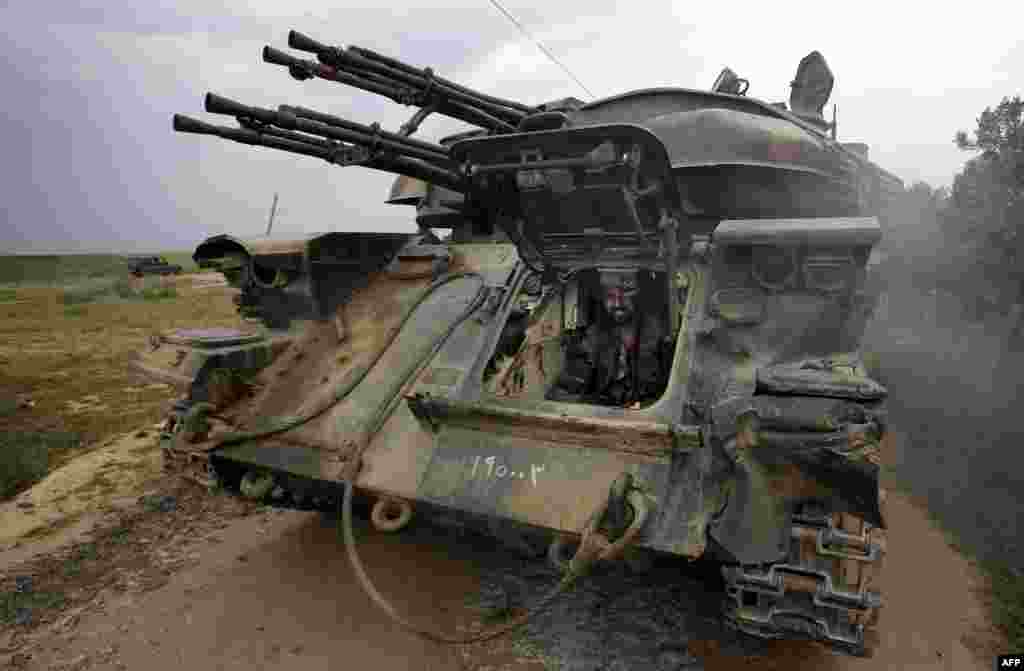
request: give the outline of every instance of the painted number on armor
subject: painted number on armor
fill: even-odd
[[[537,486],[537,475],[545,471],[545,465],[531,464],[528,473],[525,469],[518,471],[514,470],[494,456],[482,457],[478,455],[474,458],[471,478],[480,477],[484,479],[524,479],[529,478],[533,486]]]

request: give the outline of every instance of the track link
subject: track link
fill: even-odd
[[[727,584],[725,615],[726,623],[742,632],[763,638],[806,639],[820,641],[850,655],[870,657],[879,643],[877,627],[882,604],[878,583],[886,552],[885,531],[847,513],[823,513],[806,506],[794,516],[787,557],[781,562],[765,566],[731,566],[722,568]],[[880,490],[880,501],[884,511],[885,491]]]

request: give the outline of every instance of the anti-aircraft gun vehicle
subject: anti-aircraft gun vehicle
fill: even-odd
[[[186,392],[166,422],[161,443],[169,466],[274,505],[334,509],[341,491],[371,498],[374,525],[394,531],[415,515],[462,515],[466,520],[501,521],[549,538],[551,559],[575,571],[591,560],[617,558],[629,548],[719,562],[725,582],[724,619],[739,630],[761,637],[816,639],[855,655],[871,653],[882,601],[876,582],[886,548],[879,467],[886,430],[885,388],[868,376],[858,349],[872,305],[863,288],[866,261],[880,238],[887,201],[904,188],[899,180],[869,161],[865,144],[837,142],[836,126],[821,115],[834,81],[822,55],[814,51],[800,63],[788,105],[746,97],[748,83],[726,68],[711,90],[643,89],[587,103],[572,98],[534,106],[489,96],[366,49],[330,47],[292,31],[289,46],[317,57],[309,61],[266,47],[264,61],[286,67],[294,78],[337,81],[420,109],[395,133],[300,107],[258,108],[208,93],[206,111],[237,118],[239,127],[220,126],[175,114],[174,129],[399,174],[388,202],[415,206],[418,233],[330,232],[296,240],[209,237],[194,252],[199,265],[216,265],[239,291],[239,310],[266,323],[262,332],[182,330],[167,335],[136,361],[139,369],[179,383]],[[477,129],[433,143],[411,137],[425,118],[436,112],[469,123]]]

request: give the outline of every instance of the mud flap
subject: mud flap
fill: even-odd
[[[740,564],[753,564],[775,562],[785,556],[792,509],[785,499],[779,497],[769,484],[770,477],[767,469],[755,459],[748,459],[738,463],[731,485],[724,513],[709,531],[710,536],[735,558]]]
[[[884,528],[878,497],[879,467],[851,445],[851,436],[864,427],[878,427],[863,411],[855,419],[866,424],[848,423],[851,410],[840,405],[828,408],[827,402],[809,399],[804,401],[808,411],[816,406],[819,428],[832,428],[826,431],[792,430],[811,419],[787,411],[787,402],[776,398],[727,400],[715,408],[713,426],[707,428],[714,448],[732,464],[733,474],[727,485],[729,499],[723,514],[709,533],[742,564],[768,563],[782,559],[787,550],[793,511],[801,502],[816,501],[834,511],[854,514],[872,525]]]
[[[736,451],[736,468],[728,503],[722,517],[711,530],[711,536],[743,564],[780,561],[786,553],[793,509],[798,503],[809,500],[823,501],[829,509],[852,513],[873,525],[885,528],[878,501],[879,471],[878,465],[852,460],[834,452],[827,446],[834,434],[811,434],[803,436],[781,434],[771,435],[761,434],[758,447]]]
[[[815,498],[830,498],[834,510],[850,513],[862,518],[869,523],[884,529],[885,525],[878,499],[880,469],[878,465],[853,459],[841,454],[837,450],[818,441],[845,442],[846,436],[831,434],[823,439],[813,436],[789,436],[780,435],[763,437],[764,445],[758,448],[758,456],[762,463],[778,470],[792,464],[798,468],[805,479],[815,482],[819,491],[829,496],[814,494]]]

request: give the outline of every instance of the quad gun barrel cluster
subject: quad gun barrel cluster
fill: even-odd
[[[399,103],[420,108],[397,133],[382,130],[378,124],[365,125],[306,108],[282,105],[276,110],[249,106],[212,93],[206,95],[205,108],[208,113],[237,117],[238,127],[215,125],[180,114],[174,115],[173,126],[175,131],[211,135],[236,142],[319,158],[337,165],[356,165],[413,177],[459,192],[466,190],[464,176],[444,145],[409,138],[429,114],[439,113],[476,126],[489,133],[514,132],[525,117],[540,109],[483,94],[435,75],[430,68],[420,69],[360,47],[351,46],[344,48],[324,45],[296,31],[290,31],[288,41],[291,48],[316,54],[317,61],[303,60],[268,46],[263,49],[263,61],[286,67],[295,79],[318,78],[341,83],[384,96]]]

